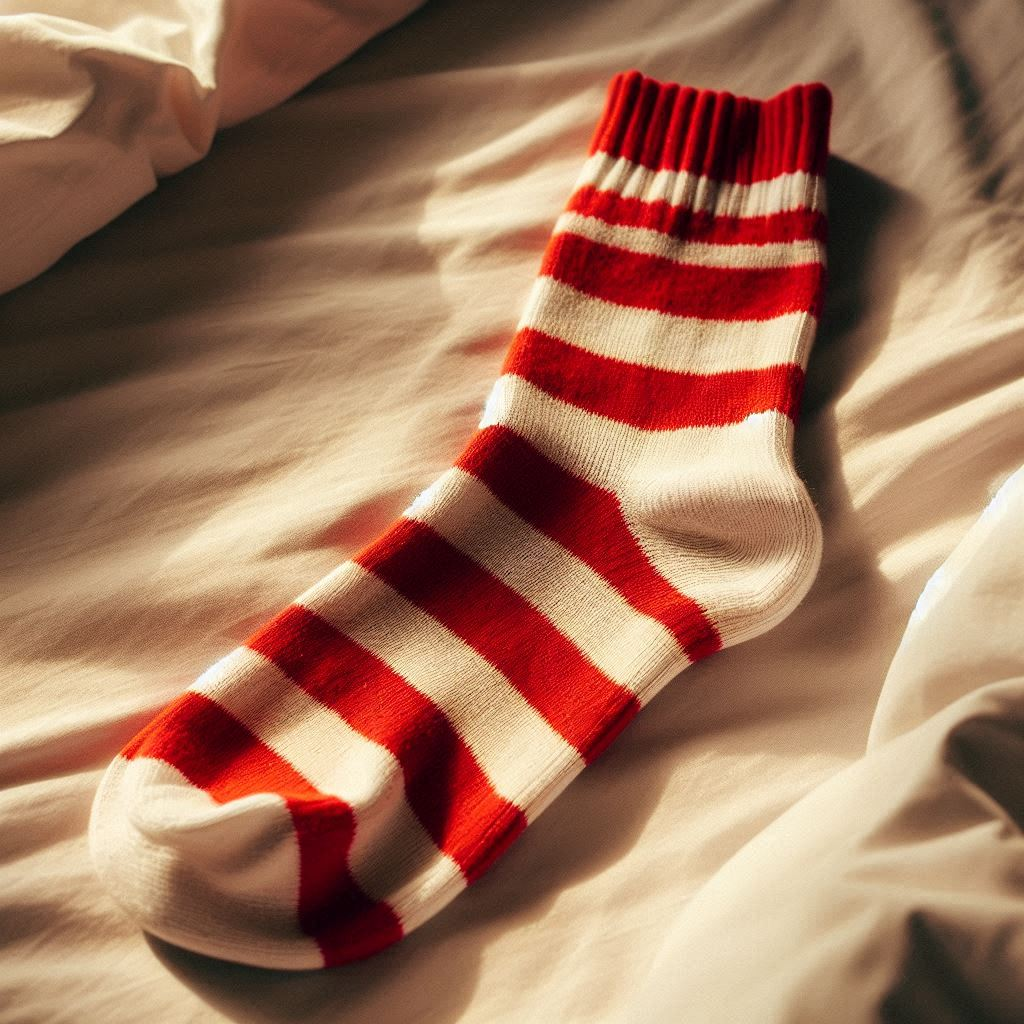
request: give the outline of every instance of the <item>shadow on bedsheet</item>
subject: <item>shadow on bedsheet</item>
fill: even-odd
[[[837,406],[889,336],[898,284],[915,252],[924,244],[923,211],[912,197],[861,168],[834,157],[829,160],[827,187],[829,224],[828,279],[825,307],[811,354],[795,446],[796,465],[818,507],[824,538],[822,565],[813,588],[797,614],[807,616],[811,633],[829,648],[840,663],[845,651],[855,651],[859,677],[882,680],[903,630],[903,611],[890,585],[877,566],[877,539],[869,538],[861,516],[853,506],[843,472]],[[857,718],[836,722],[837,730],[855,736],[865,735],[874,707],[874,694],[857,687],[863,706],[854,709],[837,691],[835,703]],[[831,681],[819,679],[814,684],[829,687]],[[845,687],[841,671],[834,682]]]

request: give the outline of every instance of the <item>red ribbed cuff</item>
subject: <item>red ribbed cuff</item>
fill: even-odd
[[[649,78],[636,70],[617,74],[610,83],[606,103],[590,147],[591,154],[599,151],[659,170],[686,171],[718,180],[747,184],[799,170],[823,175],[827,158],[831,99],[829,89],[821,83],[794,85],[767,101],[735,96],[731,93],[686,87]]]

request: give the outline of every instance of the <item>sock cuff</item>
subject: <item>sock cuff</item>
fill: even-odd
[[[822,83],[797,84],[766,100],[737,96],[729,92],[687,87],[658,81],[634,70],[617,74],[609,84],[605,107],[591,142],[590,152],[620,157],[654,170],[683,171],[721,181],[748,184],[799,171],[820,175],[825,172],[832,95]]]

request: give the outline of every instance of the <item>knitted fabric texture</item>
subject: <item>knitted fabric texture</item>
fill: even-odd
[[[541,270],[477,431],[452,469],[424,491],[382,537],[335,570],[209,671],[125,747],[101,782],[90,826],[91,849],[100,875],[119,902],[151,933],[201,953],[269,967],[315,968],[364,957],[392,943],[431,916],[480,875],[663,686],[689,664],[768,629],[792,611],[811,583],[821,555],[819,521],[792,464],[793,428],[823,288],[824,194],[830,97],[823,85],[800,85],[766,101],[663,84],[631,71],[614,79],[582,173],[544,255]]]

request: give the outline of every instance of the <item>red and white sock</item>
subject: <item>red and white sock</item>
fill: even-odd
[[[209,671],[126,746],[102,780],[91,823],[91,847],[100,875],[118,900],[152,933],[195,951],[262,966],[300,968],[337,964],[375,952],[421,924],[479,876],[662,687],[691,662],[769,629],[797,605],[818,569],[820,525],[791,460],[793,427],[823,287],[824,169],[831,98],[822,85],[796,86],[765,102],[662,84],[632,72],[614,78],[584,171],[544,255],[541,272],[477,432],[453,467],[417,499],[384,536],[337,569]]]

